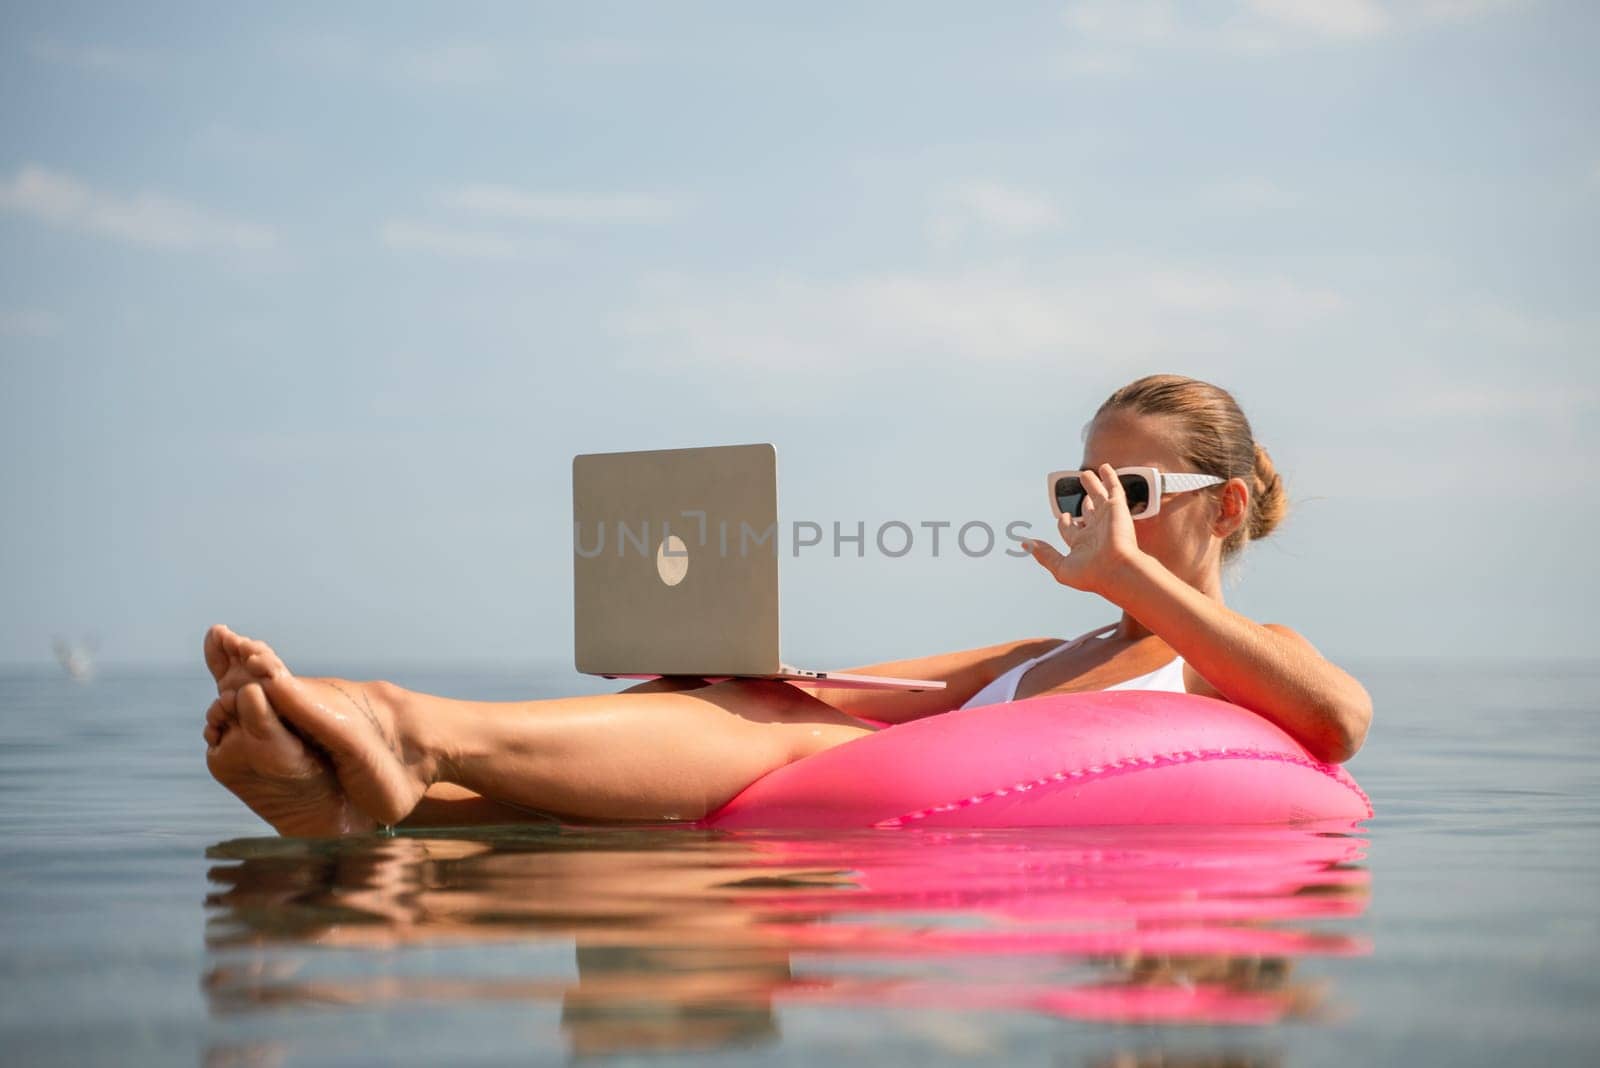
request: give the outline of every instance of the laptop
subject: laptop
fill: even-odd
[[[775,448],[762,444],[575,455],[573,464],[575,659],[578,672],[611,678],[697,677],[778,679],[816,686],[919,691],[945,688],[945,682],[800,669],[784,663],[779,651],[779,537]]]

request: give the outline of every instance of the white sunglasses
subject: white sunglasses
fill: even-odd
[[[1159,513],[1162,495],[1192,491],[1223,483],[1227,480],[1215,476],[1192,473],[1166,473],[1155,467],[1123,467],[1114,470],[1124,490],[1131,516],[1136,520],[1147,519]],[[1058,471],[1047,476],[1052,510],[1058,518],[1065,515],[1081,518],[1083,505],[1088,495],[1083,486],[1080,471]]]

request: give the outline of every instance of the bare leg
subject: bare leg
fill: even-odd
[[[265,643],[251,642],[221,628],[224,644],[242,658],[279,715],[326,750],[345,793],[356,806],[384,824],[405,819],[434,783],[451,782],[499,802],[575,818],[598,819],[695,819],[714,810],[756,779],[781,765],[871,732],[861,722],[781,682],[731,681],[678,692],[663,690],[518,703],[465,702],[413,693],[387,683],[297,678]]]
[[[432,784],[414,809],[398,825],[406,827],[460,827],[493,824],[515,824],[528,822],[530,818],[549,815],[490,800],[454,783],[439,782]],[[638,683],[619,692],[623,694],[685,691],[707,686],[706,680],[692,677],[664,677]]]
[[[433,827],[463,827],[489,825],[522,824],[549,819],[551,814],[540,813],[490,800],[464,787],[449,783],[439,782],[430,786],[413,810],[395,825],[408,828]]]
[[[439,782],[432,784],[414,809],[398,825],[406,827],[460,827],[493,824],[515,824],[528,822],[530,818],[549,815],[487,799],[466,788],[452,783]],[[706,680],[692,677],[664,677],[638,683],[619,692],[623,694],[685,691],[707,686]]]
[[[693,689],[699,689],[711,684],[705,679],[686,676],[665,676],[658,678],[640,682],[618,692],[624,694],[666,692],[680,692]]]
[[[869,727],[781,682],[729,681],[691,690],[563,699],[523,704],[477,704],[402,693],[397,702],[397,721],[436,717],[452,726],[447,739],[428,748],[441,755],[443,778],[490,797],[574,817],[606,819],[697,819],[715,810],[760,776],[808,755],[870,733]]]
[[[350,803],[325,754],[286,727],[232,649],[237,645],[225,628],[212,628],[205,640],[205,658],[217,681],[219,695],[207,711],[203,733],[208,744],[207,765],[212,775],[281,833],[290,836],[326,836],[376,829],[375,821]],[[528,822],[531,812],[486,799],[460,786],[441,782],[432,786],[404,822],[406,826],[459,826]],[[658,680],[640,685],[654,689],[695,686],[698,680]]]

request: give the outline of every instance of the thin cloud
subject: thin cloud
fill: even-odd
[[[650,57],[651,51],[638,41],[613,37],[594,37],[552,44],[548,53],[553,59],[578,65],[611,67],[633,65]]]
[[[822,366],[837,374],[875,366],[957,367],[980,363],[1027,366],[1081,357],[1113,364],[1133,364],[1167,354],[1233,350],[1242,339],[1276,336],[1311,326],[1345,308],[1339,294],[1276,277],[1246,278],[1157,266],[1111,273],[1099,265],[1019,273],[981,270],[943,274],[903,272],[835,280],[787,277],[752,282],[744,278],[659,277],[644,285],[633,308],[618,320],[618,330],[644,354],[688,364],[769,369]]]
[[[1213,272],[1159,269],[1142,276],[1137,283],[1148,292],[1154,309],[1202,319],[1254,318],[1267,326],[1292,329],[1309,324],[1346,307],[1344,298],[1330,289],[1305,286],[1281,277],[1240,278]]]
[[[656,195],[629,193],[570,193],[524,190],[501,185],[473,184],[451,191],[443,197],[448,207],[481,216],[519,222],[598,224],[641,224],[667,221],[678,214],[678,205],[671,199]]]
[[[1531,416],[1544,420],[1573,421],[1580,415],[1593,415],[1600,406],[1600,395],[1593,387],[1572,383],[1556,383],[1540,386],[1528,386],[1508,382],[1496,384],[1439,385],[1413,398],[1405,408],[1409,413],[1448,416]]]
[[[1150,54],[1179,51],[1242,54],[1275,54],[1297,48],[1328,44],[1353,44],[1435,24],[1483,18],[1519,6],[1518,0],[1239,0],[1222,6],[1185,4],[1170,0],[1079,0],[1066,6],[1062,19],[1067,35],[1066,49],[1056,62],[1058,72],[1070,76],[1121,76],[1147,67]]]
[[[1075,35],[1132,44],[1153,45],[1167,44],[1177,39],[1184,31],[1179,7],[1170,0],[1080,0],[1068,5],[1064,14],[1064,22]]]
[[[1394,445],[1350,441],[1333,448],[1303,445],[1294,451],[1293,465],[1285,474],[1292,503],[1301,487],[1319,487],[1318,498],[1352,504],[1365,500],[1396,501],[1413,510],[1420,500],[1460,500],[1464,494],[1479,500],[1489,486],[1498,505],[1512,499],[1548,502],[1552,495],[1572,489],[1569,472],[1549,463],[1542,444],[1529,447],[1513,442],[1499,443],[1487,452],[1471,437],[1452,443],[1449,448],[1461,455],[1407,455],[1403,463],[1397,463]],[[1352,479],[1351,471],[1361,472],[1359,479]]]
[[[253,165],[278,162],[304,154],[288,136],[253,130],[220,122],[212,122],[197,132],[192,139],[192,144],[198,149],[215,156],[241,161]]]
[[[1376,407],[1391,418],[1427,419],[1470,426],[1479,434],[1490,420],[1518,420],[1544,434],[1592,435],[1600,409],[1600,377],[1590,356],[1600,343],[1600,322],[1593,317],[1551,317],[1488,300],[1471,298],[1419,315],[1421,351],[1435,355],[1422,372],[1413,370],[1395,378]]]
[[[489,44],[471,40],[442,41],[421,46],[379,48],[352,37],[335,34],[324,34],[288,41],[283,48],[291,59],[338,75],[437,86],[476,86],[501,81],[506,73],[506,63],[501,50]]]
[[[1354,39],[1372,36],[1386,31],[1392,24],[1392,17],[1383,5],[1373,0],[1249,0],[1248,10],[1268,25],[1335,39]]]
[[[497,50],[481,44],[468,42],[446,44],[401,54],[393,59],[395,66],[404,74],[416,80],[437,85],[471,85],[497,81],[503,76],[502,61]]]
[[[989,235],[1009,237],[1026,236],[1055,229],[1062,223],[1062,214],[1055,201],[1045,194],[992,181],[971,181],[949,187],[935,196],[933,217],[930,222],[930,230],[936,243],[943,245],[951,244],[969,235]]]
[[[1201,199],[1213,207],[1227,212],[1250,213],[1270,211],[1293,206],[1300,200],[1299,196],[1266,177],[1251,175],[1216,182],[1202,189]]]
[[[636,65],[653,54],[643,43],[628,38],[603,36],[540,42],[531,54],[526,47],[512,52],[499,41],[458,38],[420,44],[380,46],[353,36],[324,32],[283,41],[279,52],[292,61],[336,75],[382,82],[439,87],[475,87],[505,82],[531,66],[539,70],[553,64],[570,68],[614,69]]]
[[[660,223],[677,215],[677,205],[667,198],[643,194],[621,193],[559,193],[530,191],[501,185],[472,184],[449,191],[441,199],[456,217],[466,216],[477,225],[461,225],[458,221],[388,220],[379,229],[380,242],[393,251],[475,260],[511,260],[557,247],[558,242],[529,240],[525,224],[631,225]]]
[[[1418,317],[1420,324],[1448,347],[1458,348],[1466,343],[1478,343],[1493,351],[1522,356],[1535,355],[1552,358],[1557,364],[1575,367],[1591,363],[1586,357],[1600,345],[1600,323],[1593,318],[1551,318],[1491,300],[1477,299],[1439,308]]]
[[[1458,21],[1493,15],[1505,10],[1527,6],[1528,0],[1423,0],[1417,7],[1419,15],[1425,19],[1437,21]]]
[[[48,38],[39,38],[30,42],[27,50],[30,57],[45,64],[101,75],[132,78],[144,78],[154,73],[158,66],[151,54],[129,49],[100,45],[74,44]]]
[[[50,312],[38,309],[14,309],[0,309],[0,336],[15,338],[27,338],[36,339],[52,336],[58,333],[60,325],[58,318]]]
[[[504,261],[519,258],[527,252],[526,245],[503,234],[407,220],[391,220],[380,226],[379,237],[384,246],[394,251],[409,252],[463,259]]]
[[[129,243],[185,250],[216,249],[259,251],[275,246],[276,234],[267,226],[236,219],[179,199],[151,193],[127,195],[96,189],[77,177],[29,164],[0,185],[0,208],[47,223]]]

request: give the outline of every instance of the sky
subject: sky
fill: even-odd
[[[197,665],[201,634],[214,621],[269,640],[302,669],[481,662],[572,664],[571,459],[576,453],[754,442],[777,446],[782,520],[866,525],[868,552],[783,554],[783,653],[802,667],[835,668],[1036,636],[1068,637],[1117,618],[1114,605],[1056,584],[1032,560],[928,548],[890,559],[870,546],[879,524],[1025,520],[1054,538],[1043,474],[1080,463],[1083,425],[1113,388],[1153,371],[1189,374],[1232,390],[1287,481],[1290,518],[1229,570],[1227,602],[1255,620],[1290,624],[1331,658],[1595,657],[1600,310],[1595,301],[1600,229],[1600,6],[1552,0],[1243,0],[1225,3],[1090,0],[1032,4],[3,4],[0,20],[0,664],[48,663],[54,636],[93,637],[107,663]]]

